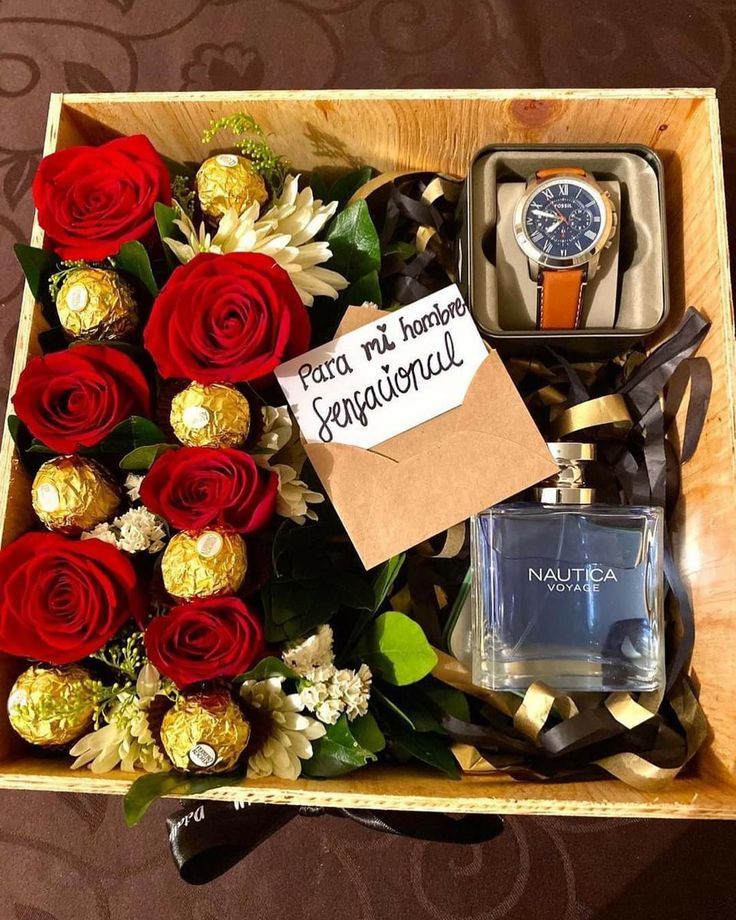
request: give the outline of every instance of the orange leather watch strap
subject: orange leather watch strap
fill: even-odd
[[[554,177],[560,175],[568,175],[585,177],[587,173],[585,169],[577,167],[556,167],[537,170],[535,175],[537,179],[542,180]]]
[[[539,329],[571,329],[578,328],[581,317],[584,285],[586,278],[586,270],[582,268],[561,270],[540,270],[538,290]]]

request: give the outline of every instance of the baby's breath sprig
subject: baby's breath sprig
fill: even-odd
[[[139,672],[145,661],[145,650],[142,631],[134,631],[126,636],[121,636],[110,642],[102,649],[95,653],[91,657],[101,662],[111,669],[121,674],[129,681],[135,682]]]
[[[251,161],[255,170],[265,179],[274,195],[278,195],[282,189],[284,181],[289,169],[289,161],[284,157],[274,153],[263,129],[252,115],[242,112],[212,120],[209,126],[203,133],[202,140],[203,144],[209,144],[220,131],[229,131],[236,139],[235,145],[240,152]]]
[[[176,175],[171,182],[171,188],[172,196],[182,209],[191,219],[194,215],[195,193],[191,186],[189,181],[186,176],[180,175]]]

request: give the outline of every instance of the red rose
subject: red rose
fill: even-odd
[[[119,549],[98,539],[74,541],[53,533],[30,532],[0,551],[0,650],[17,656],[31,658],[57,665],[75,662],[99,650],[114,636],[131,616],[142,622],[144,615],[142,599],[133,565]]]
[[[53,153],[42,160],[33,182],[33,196],[40,224],[48,235],[51,248],[63,259],[96,261],[118,253],[122,244],[132,240],[142,240],[152,233],[155,225],[154,206],[156,202],[172,203],[168,169],[145,135],[137,135],[113,140],[97,147],[79,146]]]
[[[154,618],[145,631],[146,655],[160,672],[174,681],[178,687],[185,687],[194,683],[222,678],[233,678],[246,671],[264,654],[265,649],[262,625],[241,599],[231,597],[204,599],[174,607],[165,615]]]
[[[68,453],[95,446],[120,423],[132,415],[146,415],[150,407],[150,392],[145,377],[133,360],[116,348],[96,345],[80,345],[67,350],[33,358],[21,374],[13,402],[17,415],[33,435],[54,451]]]
[[[163,377],[185,378],[204,383],[232,383],[256,380],[269,374],[286,359],[304,352],[309,347],[310,325],[307,312],[287,273],[270,257],[255,253],[231,253],[223,255],[201,253],[188,263],[177,268],[156,299],[144,333],[144,342]]]
[[[251,456],[243,451],[227,448],[185,447],[165,452],[154,463],[141,484],[140,493],[144,505],[167,521],[173,527],[179,530],[198,530],[217,524],[245,534],[264,527],[274,515],[279,477],[276,473],[259,468]]]

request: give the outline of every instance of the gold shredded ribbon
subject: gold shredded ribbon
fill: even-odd
[[[574,433],[610,425],[614,430],[625,431],[632,427],[633,421],[625,400],[620,394],[609,394],[568,407],[552,418],[550,429],[550,434],[555,440],[564,438]],[[545,386],[544,390],[550,389]]]

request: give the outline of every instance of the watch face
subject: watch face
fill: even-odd
[[[535,250],[543,257],[545,262],[574,259],[590,251],[600,240],[605,228],[605,214],[601,194],[588,182],[570,177],[563,176],[541,183],[528,201],[522,215],[522,232]]]

